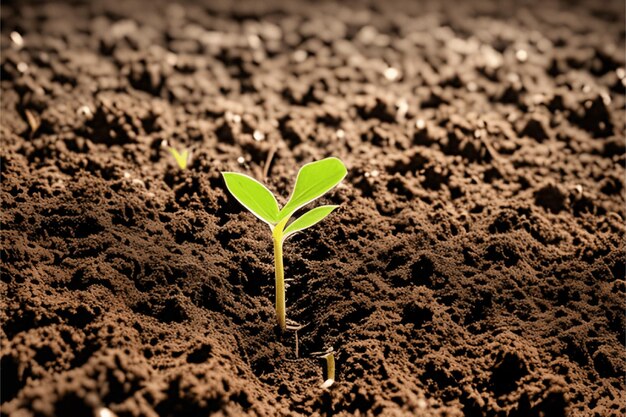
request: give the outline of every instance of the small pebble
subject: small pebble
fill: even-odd
[[[338,129],[336,132],[336,134],[337,138],[342,139],[345,137],[345,131],[342,129]]]
[[[524,62],[527,61],[528,57],[528,55],[527,51],[523,49],[518,49],[520,50],[517,50],[515,55],[517,60],[520,62]]]
[[[131,178],[131,174],[130,173],[126,171],[123,175],[125,179],[127,179]]]
[[[237,124],[241,123],[241,116],[237,114],[235,114],[231,112],[226,112],[225,116],[226,120]]]
[[[85,105],[84,105],[77,109],[77,114],[82,115],[87,117],[91,117],[93,114],[89,106]],[[167,142],[168,141],[164,140],[161,145],[163,146],[167,146]]]
[[[293,58],[296,62],[300,63],[304,62],[307,58],[308,57],[308,53],[306,51],[302,50],[298,50],[293,53]]]
[[[389,68],[385,69],[384,74],[385,78],[390,81],[394,81],[398,78],[399,74],[399,71],[395,68],[391,67],[387,67]]]
[[[23,37],[22,37],[20,33],[14,31],[10,33],[10,38],[16,48],[21,49],[24,45]]]
[[[245,162],[245,158],[242,156],[241,156],[237,158],[237,162],[240,164],[244,164]]]
[[[265,134],[262,132],[258,130],[256,130],[253,132],[253,136],[254,140],[259,141],[261,141],[265,139]]]
[[[415,125],[417,129],[422,130],[426,127],[425,122],[423,119],[417,119],[415,123]]]
[[[26,73],[28,70],[29,69],[28,64],[27,64],[24,62],[19,62],[17,65],[17,70],[21,73]]]
[[[101,407],[103,408],[98,409],[97,415],[99,416],[97,417],[116,417],[116,414],[114,413],[109,409],[105,407]]]

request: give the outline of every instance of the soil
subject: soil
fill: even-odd
[[[625,38],[623,1],[372,2],[228,1],[98,1],[86,2],[3,2],[1,20],[2,265],[1,416],[256,416],[597,417],[622,416],[626,411],[625,282]],[[298,356],[294,332],[277,332],[273,306],[273,259],[269,229],[227,194],[220,171],[241,171],[266,182],[284,204],[301,164],[329,156],[341,157],[350,171],[344,183],[320,201],[342,205],[327,220],[288,241],[285,250],[288,318],[306,326],[298,332]],[[337,351],[337,381],[330,389],[319,388],[325,378],[324,361],[313,354],[331,347]],[[180,171],[162,141],[193,151],[189,169]]]

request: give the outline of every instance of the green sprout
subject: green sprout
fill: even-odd
[[[287,225],[293,214],[299,209],[320,197],[340,183],[347,173],[346,168],[340,159],[332,157],[303,165],[299,171],[293,192],[287,203],[280,209],[274,195],[260,182],[244,174],[232,172],[222,172],[228,190],[244,207],[261,220],[269,225],[272,235],[274,246],[276,313],[279,326],[283,332],[286,328],[285,285],[283,259],[283,244],[286,239],[296,233],[315,225],[331,213],[338,205],[325,205],[314,208],[304,214]]]
[[[184,171],[188,166],[188,165],[191,160],[191,154],[189,149],[184,149],[180,152],[175,148],[169,145],[167,141],[163,141],[162,146],[166,148],[174,158],[179,168]]]

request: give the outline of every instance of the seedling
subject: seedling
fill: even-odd
[[[171,146],[169,146],[167,141],[163,141],[162,146],[166,148],[174,158],[178,166],[181,170],[185,170],[191,160],[191,154],[188,148],[184,149],[180,152],[175,148]]]
[[[326,359],[326,380],[320,386],[320,388],[326,389],[333,385],[335,381],[335,361],[334,350],[332,347],[324,352],[320,352],[316,353],[317,357],[322,359]]]
[[[222,172],[228,190],[244,207],[261,220],[269,225],[272,235],[274,247],[275,275],[275,296],[277,320],[281,330],[286,330],[285,284],[283,261],[283,243],[289,237],[316,224],[326,217],[338,206],[334,205],[324,205],[312,209],[293,221],[288,225],[289,220],[296,211],[320,197],[340,183],[347,173],[346,167],[339,159],[332,157],[304,165],[298,173],[294,189],[287,203],[280,209],[274,195],[260,182],[244,174],[232,172]]]

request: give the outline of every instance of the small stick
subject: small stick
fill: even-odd
[[[298,332],[299,331],[295,330],[295,352],[296,358],[299,358],[299,343]]]
[[[265,181],[267,178],[269,174],[270,166],[272,162],[275,155],[277,149],[276,145],[273,145],[269,152],[265,162],[265,164],[263,172],[263,180]]]
[[[286,325],[286,329],[291,330],[297,331],[306,326],[304,325],[302,325],[292,320],[288,319],[286,319],[287,324]]]
[[[296,358],[299,358],[299,343],[298,330],[303,329],[301,328],[306,327],[292,320],[288,319],[287,320],[286,329],[295,331],[295,352]]]

